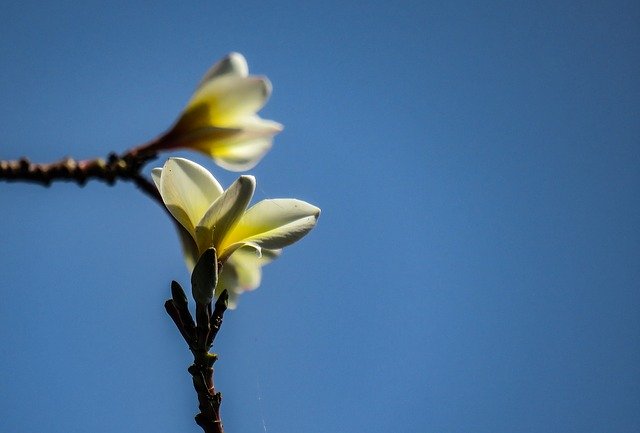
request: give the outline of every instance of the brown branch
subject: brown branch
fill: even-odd
[[[25,157],[15,160],[0,160],[0,181],[15,182],[27,182],[40,184],[46,187],[57,181],[73,182],[83,187],[89,180],[97,180],[112,185],[118,180],[131,181],[145,194],[162,205],[163,201],[156,187],[151,181],[140,173],[145,164],[157,157],[157,152],[151,147],[160,140],[156,139],[139,147],[133,148],[121,155],[110,153],[106,159],[100,158],[78,161],[72,158],[64,158],[59,161],[51,163],[34,163]]]
[[[222,399],[221,393],[215,390],[213,378],[213,365],[217,359],[217,355],[209,352],[222,323],[224,313],[227,308],[228,293],[225,291],[219,296],[211,313],[211,304],[196,304],[196,319],[195,324],[188,309],[187,298],[181,286],[175,280],[171,285],[172,299],[166,301],[165,308],[194,355],[194,363],[187,369],[192,376],[193,385],[197,395],[199,412],[195,417],[196,423],[203,429],[204,433],[224,433],[223,425],[220,415],[220,407]]]
[[[59,161],[51,163],[33,163],[27,158],[10,161],[0,161],[0,180],[30,182],[48,186],[55,181],[63,181],[74,182],[81,186],[91,179],[99,180],[111,185],[117,180],[133,180],[139,175],[142,168],[146,163],[158,155],[154,153],[137,152],[135,149],[122,155],[112,153],[105,159],[99,158],[91,160],[85,160],[77,161],[72,158],[65,158]]]

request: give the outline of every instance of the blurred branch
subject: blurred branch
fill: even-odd
[[[132,178],[133,181],[138,188],[144,193],[152,199],[159,203],[170,217],[174,224],[178,224],[176,220],[172,216],[166,207],[165,207],[160,193],[153,182],[148,179],[140,174],[138,174]]]
[[[15,182],[27,182],[40,184],[46,187],[57,181],[74,182],[83,187],[90,180],[98,180],[113,186],[117,180],[131,181],[146,194],[161,205],[163,204],[161,197],[154,184],[140,173],[145,164],[157,157],[157,153],[147,149],[158,140],[154,140],[144,145],[134,148],[121,155],[110,153],[106,159],[100,158],[77,161],[72,158],[64,158],[60,161],[49,163],[34,163],[25,157],[15,160],[0,160],[0,181]]]
[[[0,161],[0,180],[32,182],[48,186],[55,181],[63,181],[74,182],[82,186],[90,179],[99,180],[111,185],[117,180],[131,180],[138,176],[143,166],[152,159],[156,158],[157,154],[153,153],[138,153],[135,149],[122,155],[118,155],[114,153],[109,154],[106,160],[101,158],[78,161],[72,158],[65,158],[59,161],[51,163],[33,163],[27,158],[9,161]]]

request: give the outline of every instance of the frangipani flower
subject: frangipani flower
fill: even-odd
[[[261,201],[247,209],[255,188],[255,179],[251,176],[240,176],[227,190],[223,189],[213,175],[200,165],[183,158],[170,158],[162,168],[157,168],[152,171],[154,181],[168,210],[181,225],[181,240],[187,265],[190,272],[203,252],[211,247],[215,248],[220,262],[224,263],[215,296],[227,289],[232,302],[241,291],[256,289],[260,283],[261,267],[279,255],[280,249],[300,239],[314,227],[321,210],[306,202],[294,199],[271,199]]]
[[[282,124],[260,118],[256,113],[265,105],[271,93],[272,87],[270,81],[264,76],[249,76],[247,62],[240,53],[231,53],[214,65],[205,75],[179,118],[170,130],[150,146],[150,150],[172,149],[181,147],[197,150],[213,158],[216,163],[226,169],[234,171],[243,171],[253,168],[262,158],[271,147],[274,135],[282,131]]]

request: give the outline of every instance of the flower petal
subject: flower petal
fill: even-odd
[[[255,290],[260,285],[262,272],[261,267],[278,257],[281,250],[263,250],[263,254],[259,255],[251,249],[247,248],[240,248],[223,266],[219,276],[218,285],[215,296],[219,296],[225,289],[229,294],[228,308],[235,309],[239,295],[245,291]]]
[[[225,247],[219,259],[222,263],[226,262],[229,257],[237,250],[241,248],[252,248],[257,255],[260,256],[262,255],[262,247],[254,242],[246,241],[239,241],[241,242],[236,242]]]
[[[192,272],[198,259],[200,255],[198,247],[195,241],[192,236],[185,228],[180,225],[176,224],[176,228],[178,232],[186,266],[190,274]]]
[[[152,168],[151,175],[152,179],[159,192],[160,190],[160,182],[162,170],[162,168],[158,167],[153,169]]]
[[[214,295],[217,299],[225,290],[229,293],[228,308],[235,309],[238,291],[235,289],[239,286],[236,268],[228,263],[225,263],[219,273],[218,278],[218,282]],[[233,299],[233,305],[232,302],[232,297]]]
[[[278,257],[280,250],[263,250],[263,254],[259,255],[254,250],[247,248],[241,248],[234,253],[231,259],[236,269],[236,273],[238,281],[238,286],[234,289],[240,293],[246,291],[254,290],[261,284],[261,267]]]
[[[203,77],[197,88],[199,88],[209,81],[223,75],[229,74],[244,77],[248,77],[248,66],[246,60],[242,54],[236,52],[232,52],[216,63],[211,67]]]
[[[183,158],[170,158],[163,167],[160,180],[160,191],[163,201],[170,212],[190,233],[195,234],[195,226],[205,213],[213,201],[217,199],[224,191],[213,175],[200,165]]]
[[[207,152],[220,167],[231,171],[244,171],[249,170],[256,166],[271,148],[273,141],[273,137],[265,137],[242,141],[219,142]]]
[[[254,290],[260,285],[262,272],[260,260],[255,251],[247,250],[241,248],[235,252],[231,259],[236,269],[236,273],[238,284],[234,290],[238,293],[249,290]]]
[[[246,211],[234,229],[222,243],[222,250],[238,242],[254,242],[264,248],[271,249],[278,249],[291,244],[298,240],[308,233],[315,225],[320,213],[320,209],[306,202],[294,199],[273,199],[261,201]]]
[[[272,147],[273,135],[282,131],[283,126],[276,122],[259,118],[257,115],[245,119],[245,123],[239,128],[228,128],[206,127],[190,131],[182,137],[183,143],[213,158],[216,163],[226,169],[233,171],[245,171],[254,167]]]
[[[194,116],[190,113],[201,111],[203,106],[208,108],[208,120],[210,125],[221,127],[237,127],[240,118],[253,115],[264,106],[270,95],[272,88],[271,84],[266,77],[242,77],[228,74],[207,82],[197,90],[187,105],[183,117],[192,117],[202,122],[203,116]]]
[[[196,238],[199,248],[202,250],[212,246],[219,250],[222,256],[223,250],[219,249],[222,240],[233,228],[237,223],[245,211],[253,195],[255,188],[255,178],[252,176],[240,176],[229,188],[212,203],[195,228]]]

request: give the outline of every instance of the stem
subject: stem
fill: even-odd
[[[34,163],[25,157],[15,160],[0,160],[0,181],[16,182],[20,181],[40,184],[47,187],[57,181],[75,182],[80,186],[84,186],[88,180],[97,180],[112,185],[118,180],[131,181],[147,195],[162,205],[162,199],[154,184],[140,173],[144,165],[158,156],[153,146],[160,142],[162,138],[159,138],[129,150],[121,155],[111,152],[106,159],[100,158],[78,161],[72,158],[64,158],[59,161],[51,163]]]
[[[191,365],[188,370],[192,377],[194,388],[197,394],[200,412],[195,417],[196,423],[202,428],[205,433],[224,433],[223,424],[220,415],[220,407],[222,399],[221,393],[216,391],[213,382],[213,367],[208,365],[216,361],[214,357],[210,362],[206,356],[212,354],[206,353],[204,358],[199,354],[195,354],[194,364]]]
[[[187,369],[192,376],[193,385],[197,395],[199,412],[195,417],[196,423],[203,429],[204,433],[224,433],[223,425],[220,415],[220,407],[222,399],[221,393],[215,390],[213,378],[214,371],[213,366],[217,359],[217,355],[209,352],[222,323],[224,313],[227,308],[228,293],[224,291],[218,298],[211,313],[211,305],[196,304],[196,320],[195,325],[187,306],[186,296],[180,285],[175,280],[172,284],[172,299],[166,301],[165,308],[188,345],[194,356],[194,363]]]
[[[117,180],[134,180],[138,177],[143,166],[148,162],[157,157],[157,145],[162,142],[162,136],[140,146],[133,148],[122,154],[110,153],[106,159],[100,158],[79,161],[68,157],[56,162],[48,163],[34,163],[25,157],[15,160],[0,160],[0,180],[33,182],[48,186],[55,181],[65,181],[74,182],[82,186],[89,180],[93,179],[102,181],[112,185]]]

